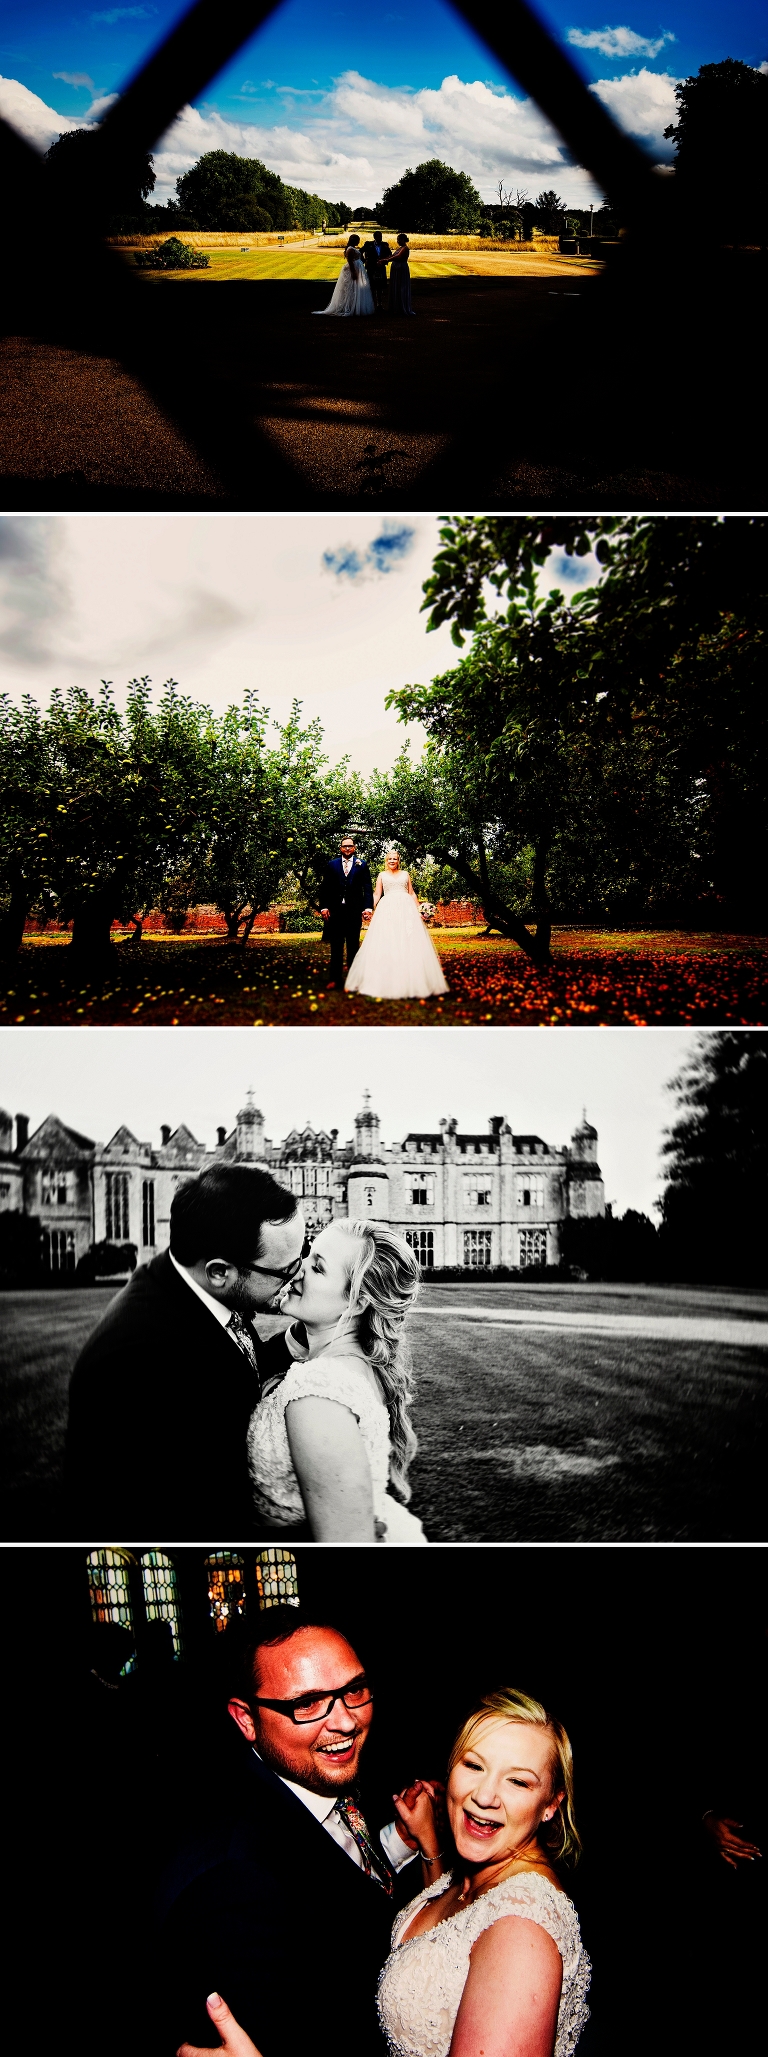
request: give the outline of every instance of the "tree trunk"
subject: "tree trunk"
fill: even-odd
[[[484,846],[478,841],[478,869],[476,873],[467,860],[446,851],[435,850],[435,854],[442,863],[459,872],[481,900],[485,919],[516,943],[534,964],[541,968],[551,963],[550,950],[551,923],[548,900],[544,889],[546,916],[537,909],[537,926],[533,935],[524,923],[491,889]],[[546,855],[546,850],[542,857],[542,868]]]
[[[109,959],[113,948],[111,937],[111,925],[119,911],[116,883],[102,889],[90,896],[75,908],[71,948],[75,955],[89,963]]]
[[[537,947],[546,955],[546,961],[550,960],[551,924],[551,907],[546,882],[546,868],[550,846],[548,839],[535,844],[534,861],[533,901],[537,921],[536,932]]]
[[[0,918],[0,958],[9,959],[17,954],[23,942],[24,928],[31,901],[30,890],[23,876],[21,869],[14,867],[11,879],[10,904]]]

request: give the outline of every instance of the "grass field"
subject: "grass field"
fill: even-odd
[[[425,1286],[422,1311],[413,1322],[419,1452],[412,1471],[413,1501],[431,1541],[742,1541],[763,1539],[764,1449],[768,1396],[765,1347],[768,1294],[609,1287],[533,1287],[489,1282]],[[109,1303],[108,1291],[4,1294],[1,1342],[4,1540],[56,1539],[56,1503],[71,1368],[89,1330]]]
[[[210,283],[231,280],[337,280],[344,255],[338,250],[271,246],[267,248],[207,250],[209,269],[142,273],[142,277],[156,284],[164,279],[183,280],[193,283]],[[409,262],[412,279],[461,276],[530,277],[594,275],[603,268],[591,260],[532,254],[516,258],[506,253],[476,251],[414,254]],[[129,252],[126,261],[134,262]]]
[[[27,938],[0,1003],[0,1021],[9,1024],[183,1024],[284,1025],[490,1024],[595,1025],[759,1024],[765,1021],[768,944],[763,937],[679,932],[557,929],[553,936],[553,965],[538,971],[513,943],[467,931],[433,931],[450,989],[447,998],[430,1001],[368,999],[328,990],[328,953],[321,936],[259,936],[244,950],[231,950],[219,939],[147,938],[139,950],[118,942],[105,975],[88,979],[72,961],[68,944],[59,938]]]

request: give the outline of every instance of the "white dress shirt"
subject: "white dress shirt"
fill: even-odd
[[[348,877],[354,865],[355,860],[354,855],[349,858],[342,856],[342,864],[345,877]]]
[[[364,1869],[362,1853],[350,1831],[337,1812],[334,1797],[324,1794],[319,1794],[277,1773],[283,1783],[308,1810],[360,1869]],[[391,1869],[397,1873],[414,1859],[415,1854],[399,1835],[394,1822],[389,1822],[380,1831],[379,1840]],[[254,1750],[256,1757],[261,1753]]]

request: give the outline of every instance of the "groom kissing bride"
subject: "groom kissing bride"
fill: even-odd
[[[239,1775],[216,1824],[209,1819],[176,1856],[160,1894],[161,1931],[152,1955],[158,1972],[156,2057],[194,2057],[211,2046],[237,2057],[297,2057],[297,2053],[329,2050],[367,2057],[393,2057],[502,2057],[570,2057],[585,2019],[589,1969],[575,1910],[558,1876],[560,1862],[578,1855],[570,1742],[561,1724],[537,1701],[509,1687],[488,1694],[469,1711],[450,1753],[446,1791],[435,1779],[417,1779],[394,1796],[395,1817],[376,1833],[363,1811],[358,1779],[374,1711],[374,1686],[347,1636],[287,1608],[267,1615],[257,1643],[245,1649],[240,1692],[228,1706],[245,1744]],[[397,1692],[399,1742],[407,1745],[411,1696],[435,1696],[435,1681],[404,1678]]]
[[[122,1534],[183,1542],[212,1537],[424,1544],[423,1529],[409,1509],[408,1467],[416,1446],[410,1419],[411,1388],[407,1322],[419,1288],[419,1265],[407,1241],[383,1224],[334,1219],[310,1242],[297,1199],[261,1167],[223,1162],[181,1183],[171,1204],[169,1250],[137,1269],[90,1335],[72,1374],[65,1474],[64,1538]],[[272,1330],[282,1315],[290,1325],[264,1340],[255,1324],[257,1316]]]

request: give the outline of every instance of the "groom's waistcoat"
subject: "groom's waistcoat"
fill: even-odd
[[[203,2001],[211,1990],[219,1990],[265,2057],[324,2057],[325,2051],[349,2052],[351,2057],[384,2057],[374,2002],[378,1973],[388,1953],[393,1911],[388,1895],[350,1860],[312,1815],[266,1766],[251,1754],[240,1803],[217,1833],[189,1845],[168,1873],[161,1896],[161,1932],[156,1958],[160,1967],[161,2017],[168,2027],[161,2057],[172,2057],[182,2039],[203,2045],[212,2033]]]
[[[65,1475],[65,1535],[74,1538],[129,1535],[152,1543],[243,1537],[256,1533],[247,1468],[246,1441],[249,1418],[259,1398],[259,1381],[247,1359],[174,1268],[167,1253],[138,1269],[127,1287],[115,1297],[85,1345],[72,1375]],[[291,1359],[281,1333],[264,1345],[254,1336],[260,1374],[286,1369]]]
[[[348,874],[344,873],[342,858],[338,857],[328,863],[324,876],[320,904],[329,908],[331,916],[352,916],[373,904],[373,889],[368,865],[356,858]]]

